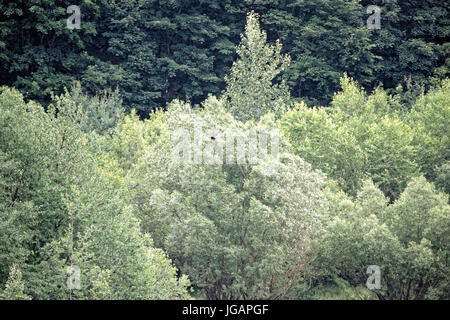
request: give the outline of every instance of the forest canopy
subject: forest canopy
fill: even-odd
[[[120,88],[127,111],[135,108],[142,117],[148,116],[149,112],[166,105],[175,99],[187,100],[199,105],[209,94],[218,95],[226,88],[225,78],[238,54],[240,37],[245,28],[246,14],[252,10],[260,14],[261,27],[266,31],[269,43],[278,40],[282,43],[282,54],[290,54],[291,62],[279,79],[284,80],[292,96],[313,105],[327,106],[340,87],[339,80],[345,72],[370,91],[381,85],[391,93],[401,91],[410,99],[434,83],[449,76],[449,6],[446,1],[434,0],[359,0],[287,0],[279,1],[215,0],[202,1],[194,0],[93,0],[74,3],[68,1],[19,0],[0,2],[0,83],[19,89],[27,99],[32,99],[46,105],[50,102],[52,92],[59,95],[76,80],[92,95],[108,88]],[[67,29],[67,6],[78,3],[81,14],[81,29]],[[380,7],[381,29],[369,29],[366,24],[370,14],[365,12],[370,4]]]
[[[0,299],[48,300],[59,299],[209,299],[213,300],[254,299],[450,299],[450,137],[450,80],[448,76],[448,4],[440,1],[372,1],[382,8],[382,29],[367,29],[366,1],[325,0],[315,1],[119,1],[82,1],[79,6],[82,13],[81,29],[66,29],[66,2],[32,1],[0,2],[0,228]],[[368,286],[368,269],[377,266],[381,275],[378,288]]]

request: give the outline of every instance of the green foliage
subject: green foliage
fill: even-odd
[[[415,132],[413,144],[417,150],[417,158],[423,173],[428,179],[433,180],[436,178],[435,170],[450,159],[450,140],[449,136],[450,118],[450,106],[449,102],[450,96],[450,80],[441,81],[439,86],[420,98],[414,106],[408,118],[410,124],[414,129]]]
[[[418,168],[414,161],[415,157],[415,150],[411,144],[413,137],[413,131],[404,123],[396,117],[384,117],[378,124],[373,123],[368,130],[368,137],[362,144],[363,149],[367,152],[367,171],[369,175],[385,194],[392,199],[396,199],[405,186],[407,181],[418,174]]]
[[[331,178],[335,179],[344,190],[351,193],[359,188],[361,180],[364,176],[364,168],[366,161],[363,150],[347,127],[337,125],[327,113],[324,109],[308,109],[305,104],[298,104],[295,109],[286,112],[280,122],[280,126],[293,148],[293,152],[312,164],[315,168],[319,169],[328,174]]]
[[[66,1],[22,0],[0,3],[0,86],[0,118],[0,299],[189,299],[191,294],[208,299],[450,299],[449,114],[448,5],[441,1],[399,1],[297,0],[275,1],[226,0],[220,1],[97,0],[81,1],[81,30],[66,28]],[[279,131],[279,145],[271,137],[267,155],[249,163],[228,163],[228,157],[261,149],[264,137],[250,135]],[[368,265],[380,265],[382,289],[371,291],[365,288]],[[381,7],[381,30],[369,30],[366,25],[368,4]],[[230,132],[242,143],[223,155],[217,151]],[[81,288],[70,287],[74,269],[80,270]]]
[[[222,11],[233,11],[227,8],[229,4],[221,1],[158,1],[150,0],[140,1],[130,0],[117,2],[109,1],[103,7],[104,16],[101,25],[105,31],[102,38],[107,49],[103,64],[95,64],[83,78],[88,85],[101,76],[106,84],[111,83],[111,74],[119,79],[118,83],[123,94],[125,105],[129,108],[135,108],[141,116],[147,116],[151,110],[162,107],[176,98],[200,103],[209,93],[219,94],[224,86],[223,78],[231,65],[234,49],[233,38],[237,39],[241,30],[228,24],[238,18],[234,14],[224,15]],[[104,84],[98,82],[97,87],[103,88]]]
[[[83,137],[77,127],[69,124],[79,119],[80,114],[74,111],[69,110],[60,103],[49,108],[49,113],[45,113],[42,107],[32,102],[26,104],[19,93],[15,90],[5,88],[0,95],[0,103],[1,113],[0,146],[6,164],[14,164],[10,166],[2,166],[1,176],[6,186],[3,190],[3,198],[5,207],[13,207],[11,211],[24,209],[28,206],[28,210],[20,215],[25,223],[19,227],[23,230],[32,229],[29,239],[21,244],[31,252],[30,261],[39,260],[39,248],[44,244],[57,238],[65,221],[65,213],[62,195],[70,189],[70,185],[76,183],[76,177],[83,169],[85,155],[82,153]],[[5,247],[7,253],[15,247],[9,248]],[[58,118],[55,115],[58,109]]]
[[[0,212],[0,246],[2,249],[0,252],[0,273],[1,285],[3,285],[5,280],[8,278],[8,266],[11,266],[15,264],[24,264],[31,253],[30,249],[26,244],[31,244],[36,232],[37,224],[36,218],[37,214],[37,208],[30,202],[17,203],[9,207],[2,202]]]
[[[280,122],[280,126],[292,146],[294,152],[308,161],[316,168],[320,169],[338,182],[342,189],[354,196],[363,178],[370,177],[379,188],[392,200],[397,198],[411,178],[417,176],[419,172],[426,173],[426,166],[434,167],[441,162],[426,157],[424,139],[429,142],[434,132],[434,145],[430,146],[429,155],[432,151],[437,157],[445,158],[445,149],[448,138],[444,128],[447,122],[445,103],[429,105],[429,112],[435,114],[429,122],[435,129],[426,130],[419,120],[414,122],[408,119],[423,119],[417,115],[423,115],[414,109],[409,113],[402,109],[397,98],[387,94],[383,89],[377,89],[369,95],[352,79],[345,76],[341,80],[342,91],[334,95],[331,108],[318,108],[308,109],[304,104],[286,113]],[[442,88],[425,95],[417,102],[430,100],[437,95],[444,101],[447,91]]]
[[[121,117],[124,111],[118,90],[111,92],[106,91],[102,94],[91,97],[83,93],[78,82],[78,85],[71,88],[70,94],[70,100],[74,103],[73,107],[81,109],[83,113],[83,118],[80,123],[81,130],[85,132],[95,131],[100,134],[110,131],[114,128]],[[66,91],[65,95],[69,95]]]
[[[324,182],[323,176],[298,157],[282,152],[278,164],[278,169],[274,175],[266,174],[276,159],[260,161],[256,164],[189,164],[173,161],[172,151],[178,141],[163,139],[149,149],[130,172],[136,215],[141,219],[143,230],[151,234],[157,245],[163,247],[181,271],[189,275],[196,287],[204,291],[208,299],[237,299],[278,298],[289,297],[299,278],[300,272],[310,262],[314,237],[320,230],[320,218],[326,204],[323,200],[322,190]],[[244,125],[225,111],[220,101],[210,97],[205,103],[203,111],[193,110],[187,105],[177,102],[170,106],[167,115],[167,127],[171,133],[182,128],[192,134],[196,125],[203,124],[205,133],[208,128],[223,132],[227,129],[244,130]],[[263,119],[259,125],[269,129],[274,120]],[[207,148],[208,144],[204,143],[202,148]]]
[[[227,101],[227,108],[237,120],[244,121],[253,119],[258,120],[264,115],[269,112],[273,112],[276,116],[280,116],[289,102],[289,91],[283,81],[279,84],[274,84],[273,81],[280,73],[284,71],[290,62],[290,58],[281,54],[281,44],[278,40],[275,45],[270,45],[266,43],[266,36],[265,32],[260,30],[258,19],[258,15],[252,12],[248,14],[246,28],[240,44],[237,48],[238,59],[234,62],[229,76],[225,77],[227,87],[224,96]]]
[[[80,1],[81,29],[69,30],[66,25],[68,3],[64,1],[20,0],[0,3],[0,84],[17,87],[25,96],[46,104],[51,101],[51,93],[60,94],[76,80],[91,94],[101,93],[106,89],[119,86],[127,111],[134,108],[145,118],[151,110],[162,107],[176,98],[199,103],[210,94],[218,95],[225,87],[224,76],[229,73],[234,59],[235,47],[240,41],[239,35],[244,32],[246,14],[251,11],[257,12],[270,42],[280,39],[283,43],[283,51],[291,56],[292,62],[283,76],[293,97],[305,100],[308,104],[327,105],[339,87],[339,78],[346,72],[370,90],[381,84],[387,89],[394,89],[410,80],[415,84],[426,87],[434,80],[448,78],[448,6],[440,0],[389,1],[307,0],[266,1],[218,0],[205,1],[181,0],[162,1],[156,0],[102,0]],[[370,4],[381,7],[381,30],[369,30],[366,25],[367,16],[366,9]]]
[[[190,284],[185,276],[177,275],[177,271],[161,250],[153,247],[151,239],[140,232],[139,223],[130,211],[125,185],[118,162],[112,157],[93,150],[104,148],[104,138],[93,132],[88,136],[83,132],[86,113],[68,93],[55,97],[46,114],[42,107],[33,102],[25,103],[22,96],[15,90],[3,88],[0,97],[0,142],[2,159],[1,176],[2,187],[1,191],[0,238],[0,283],[4,284],[8,276],[3,273],[11,265],[20,265],[27,285],[25,292],[35,299],[175,299],[188,297],[186,288]],[[82,286],[81,291],[69,290],[66,286],[67,275],[66,270],[69,265],[80,266]],[[15,289],[20,287],[20,274],[13,270],[6,285],[17,291],[5,291],[8,297],[19,292]],[[104,100],[105,105],[113,105],[116,100],[110,101]]]
[[[303,282],[297,289],[297,297],[301,300],[376,300],[376,295],[372,292],[363,286],[352,287],[346,280],[335,278],[325,283],[319,283],[315,285]]]
[[[72,31],[66,27],[66,20],[69,15],[65,12],[68,6],[66,1],[56,1],[38,0],[28,1],[21,0],[12,2],[1,2],[0,7],[1,22],[0,49],[1,68],[0,73],[1,84],[13,86],[21,90],[27,98],[32,98],[46,103],[50,102],[51,92],[62,93],[65,86],[69,87],[74,79],[78,79],[90,64],[98,63],[99,49],[101,13],[100,8],[110,1],[84,1],[79,4],[82,15],[82,29]]]
[[[20,268],[15,264],[11,266],[9,276],[7,281],[5,287],[4,291],[0,295],[0,300],[29,300],[32,298],[24,293],[24,283],[22,279],[22,274]]]
[[[428,86],[430,82],[429,77],[435,73],[436,66],[442,78],[446,78],[444,69],[446,64],[449,32],[448,23],[448,5],[441,1],[435,0],[422,1],[418,0],[407,1],[393,0],[386,1],[376,0],[362,0],[361,5],[365,8],[370,5],[378,5],[381,9],[381,29],[371,32],[370,42],[375,46],[371,52],[380,58],[374,66],[375,84],[382,83],[385,88],[394,88],[398,83],[411,81],[416,84]]]
[[[373,184],[366,183],[357,199],[353,202],[344,195],[332,197],[330,209],[330,218],[319,247],[319,257],[315,264],[320,273],[333,274],[342,278],[354,286],[364,285],[368,276],[365,272],[369,265],[378,265],[381,270],[381,290],[374,290],[379,299],[421,299],[433,297],[448,299],[449,267],[448,229],[449,225],[449,214],[448,197],[436,192],[431,184],[423,178],[415,178],[408,185],[397,201],[391,205],[382,207],[384,202],[382,194],[375,192]],[[340,210],[344,205],[347,210]]]
[[[436,192],[433,186],[423,178],[414,179],[408,184],[408,188],[403,192],[401,196],[390,208],[386,213],[385,221],[389,227],[396,235],[399,240],[405,245],[411,242],[419,243],[424,237],[424,232],[430,224],[430,220],[432,217],[431,212],[433,208],[446,208],[446,197]]]
[[[436,170],[437,177],[436,178],[436,182],[435,182],[437,187],[448,194],[450,194],[450,160],[449,160],[439,167]]]
[[[284,50],[292,56],[292,63],[286,73],[287,82],[291,89],[292,95],[304,100],[309,104],[326,105],[333,98],[333,93],[339,89],[339,80],[345,71],[365,86],[372,86],[382,79],[375,79],[374,72],[377,68],[378,54],[373,54],[376,49],[371,36],[371,32],[365,25],[366,20],[365,9],[358,1],[332,0],[308,0],[302,1],[294,0],[282,5],[272,6],[266,14],[265,5],[261,6],[262,20],[271,34],[282,39],[284,46]]]
[[[93,174],[89,180],[85,181],[84,188],[80,190],[75,190],[70,199],[66,199],[69,212],[73,219],[74,229],[80,230],[74,236],[77,241],[71,244],[71,254],[70,258],[71,264],[79,266],[81,270],[94,271],[98,269],[104,278],[98,283],[99,277],[93,272],[80,280],[84,282],[82,291],[74,291],[75,297],[79,298],[124,299],[171,299],[188,298],[186,288],[189,284],[186,275],[177,280],[176,270],[170,263],[162,251],[152,247],[152,240],[147,236],[140,234],[139,223],[125,203],[124,190],[120,177],[115,176],[115,170],[111,172],[111,168],[99,168],[100,174]],[[69,228],[68,233],[75,232]]]

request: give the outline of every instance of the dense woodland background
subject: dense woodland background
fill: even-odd
[[[450,299],[450,154],[449,3],[445,1],[378,1],[322,0],[268,1],[89,0],[79,1],[0,1],[0,299]],[[173,161],[173,133],[182,128],[192,133],[198,123],[215,130],[279,130],[281,138],[279,159],[266,158],[255,164],[190,165]],[[371,265],[381,266],[381,290],[366,289],[367,269]],[[381,7],[381,30],[371,30],[366,26],[368,5]],[[81,8],[81,29],[67,29],[67,6],[74,4]],[[74,265],[81,269],[81,289],[69,289],[67,268]],[[275,175],[264,174],[274,160],[279,164]]]

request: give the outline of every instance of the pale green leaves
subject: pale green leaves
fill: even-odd
[[[252,12],[247,15],[247,24],[245,29],[245,33],[241,38],[241,42],[236,50],[239,57],[233,64],[230,75],[225,78],[227,85],[224,96],[227,102],[227,107],[236,119],[243,121],[252,120],[259,120],[265,113],[273,112],[278,118],[286,108],[290,99],[290,95],[287,87],[283,81],[280,83],[274,83],[275,78],[285,70],[290,62],[289,56],[281,54],[281,43],[277,41],[275,45],[266,44],[267,37],[266,33],[260,30],[257,13]]]

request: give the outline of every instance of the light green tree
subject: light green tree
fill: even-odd
[[[369,276],[366,272],[369,265],[376,265],[380,267],[381,275],[381,289],[373,289],[379,299],[407,300],[432,298],[448,299],[449,275],[449,259],[448,232],[450,225],[450,208],[447,202],[448,196],[436,192],[433,186],[423,178],[415,178],[408,185],[397,201],[389,206],[383,194],[370,182],[366,182],[357,199],[353,201],[344,194],[330,193],[330,219],[319,245],[318,258],[315,262],[317,276],[321,274],[337,276],[347,281],[353,286],[365,285]]]
[[[0,299],[7,300],[29,300],[32,298],[25,294],[24,291],[25,284],[22,278],[22,273],[18,265],[11,265],[9,276],[4,289],[0,294]]]
[[[325,181],[325,177],[300,158],[286,152],[286,146],[280,145],[279,160],[270,156],[255,163],[234,164],[221,161],[215,164],[199,163],[187,163],[173,160],[173,151],[179,141],[170,139],[162,139],[147,148],[146,153],[130,172],[129,178],[135,212],[142,222],[142,229],[153,236],[156,245],[164,248],[180,270],[189,276],[196,288],[202,291],[208,299],[273,299],[290,297],[300,277],[300,271],[310,263],[313,257],[314,240],[321,229],[321,218],[326,205],[322,191]],[[273,117],[264,117],[258,125],[247,127],[226,111],[221,102],[212,97],[204,103],[202,110],[191,109],[189,105],[178,102],[172,103],[167,112],[167,126],[170,136],[179,129],[184,129],[185,144],[195,144],[195,128],[201,124],[204,128],[200,137],[203,151],[219,142],[220,135],[227,130],[245,130],[249,128],[267,130],[275,128]],[[214,130],[218,133],[216,141],[207,140],[207,130]],[[269,174],[273,164],[279,165],[273,174]],[[245,136],[245,148],[249,147],[249,139]]]
[[[303,103],[296,105],[295,109],[290,110],[284,114],[280,122],[280,127],[293,148],[294,153],[312,164],[313,167],[321,170],[337,181],[343,190],[351,194],[355,194],[358,189],[365,174],[366,155],[351,131],[344,125],[332,119],[327,113],[324,108],[309,108]]]
[[[258,120],[264,115],[269,112],[273,112],[276,116],[280,116],[289,103],[290,97],[288,89],[284,82],[274,83],[275,78],[284,71],[290,62],[289,56],[281,54],[282,44],[278,41],[273,45],[267,43],[267,36],[265,32],[260,30],[258,15],[252,12],[247,15],[247,24],[245,28],[245,33],[241,37],[241,43],[237,46],[236,51],[238,55],[238,59],[234,62],[229,76],[225,78],[227,87],[224,93],[224,97],[227,101],[226,108],[233,114],[235,118],[241,121],[254,120]]]
[[[418,175],[419,169],[415,161],[416,153],[412,143],[414,133],[411,128],[397,117],[393,116],[385,116],[377,123],[371,123],[367,133],[367,138],[361,144],[367,155],[367,165],[366,169],[369,175],[385,194],[392,199],[396,199],[406,186],[406,183],[413,177]]]
[[[408,123],[415,131],[413,144],[417,151],[417,160],[424,175],[433,182],[436,178],[436,170],[450,159],[450,140],[449,136],[450,118],[450,80],[448,79],[443,81],[435,88],[428,93],[421,96],[413,107],[408,117]]]
[[[123,169],[112,155],[103,153],[109,135],[101,136],[94,132],[85,133],[82,126],[85,110],[78,108],[70,95],[66,94],[56,97],[46,112],[41,106],[33,102],[25,103],[22,96],[15,90],[2,88],[0,95],[0,155],[2,159],[0,167],[0,182],[4,188],[0,190],[1,203],[0,208],[0,283],[4,284],[8,275],[2,272],[11,265],[20,264],[27,287],[26,293],[36,299],[169,299],[188,298],[187,287],[189,283],[186,276],[180,275],[160,249],[154,248],[150,236],[141,234],[138,221],[131,211],[125,186]],[[76,265],[81,269],[81,290],[67,288],[67,266]]]
[[[99,134],[102,134],[113,129],[123,114],[124,110],[118,88],[114,91],[109,90],[105,90],[101,94],[99,93],[94,96],[90,96],[83,92],[80,83],[78,82],[73,86],[71,88],[69,93],[66,89],[64,95],[71,98],[70,99],[73,108],[83,110],[83,116],[80,122],[81,131],[88,132],[95,131]],[[54,97],[54,99],[58,99],[58,97]]]

